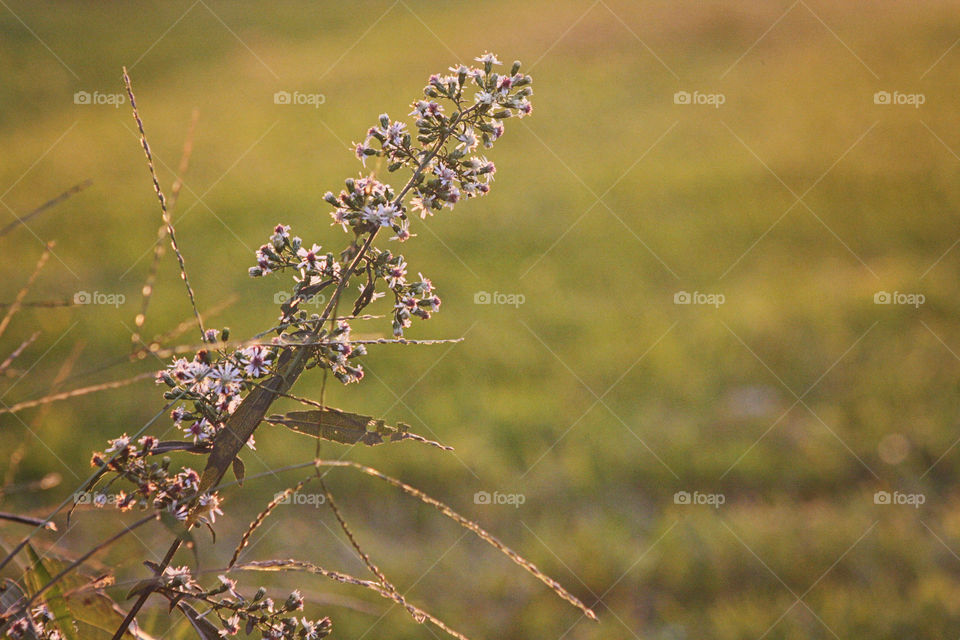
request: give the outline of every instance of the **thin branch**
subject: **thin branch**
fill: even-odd
[[[397,602],[403,606],[414,618],[418,622],[423,623],[416,607],[408,603],[403,596],[362,549],[346,522],[336,504],[332,495],[321,477],[320,482],[327,502],[348,539],[367,567],[379,580],[386,589],[392,593]],[[319,466],[317,472],[319,478]]]
[[[64,360],[53,380],[49,389],[52,393],[58,392],[74,367],[86,345],[85,341],[81,340],[75,342],[70,353]],[[8,467],[4,476],[3,484],[0,488],[0,499],[6,492],[6,488],[13,483],[26,450],[28,439],[23,439],[10,455]],[[36,433],[40,430],[49,411],[49,405],[47,405],[33,417],[33,429]]]
[[[4,520],[29,525],[43,527],[51,531],[58,531],[55,523],[38,518],[4,512],[0,512],[0,520]]]

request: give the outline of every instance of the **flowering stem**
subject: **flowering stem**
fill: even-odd
[[[217,437],[203,477],[198,495],[211,491],[218,485],[236,452],[256,430],[276,398],[287,391],[295,382],[304,369],[308,349],[301,348],[285,351],[278,362],[280,372],[248,395]],[[314,328],[311,338],[315,337],[332,314],[346,286],[372,245],[379,231],[378,227],[369,233],[363,245],[341,276],[336,288]],[[393,202],[398,207],[405,196],[415,185],[426,168],[441,150],[455,127],[472,107],[452,120],[449,126],[430,151],[425,155]],[[113,636],[113,640],[121,640],[128,627],[154,590],[148,587],[140,595]],[[157,570],[162,573],[169,565],[184,539],[181,534],[172,543]],[[225,450],[230,460],[220,460],[220,453]],[[234,418],[239,423],[236,430],[232,429]]]

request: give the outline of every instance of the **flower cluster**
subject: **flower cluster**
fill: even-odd
[[[405,165],[414,170],[416,177],[410,207],[424,217],[445,207],[452,208],[462,198],[481,196],[489,192],[496,169],[494,164],[482,156],[471,155],[480,144],[489,149],[504,132],[503,120],[516,116],[521,118],[533,111],[529,98],[532,93],[530,76],[519,73],[520,64],[515,62],[509,74],[495,73],[493,68],[502,64],[495,56],[489,53],[475,59],[481,67],[461,65],[450,68],[451,74],[431,76],[424,92],[426,99],[416,101],[409,115],[416,117],[417,147],[401,122],[391,122],[387,114],[380,115],[379,126],[371,128],[365,141],[355,146],[355,153],[364,161],[371,156],[383,156],[390,162],[387,170],[394,171]],[[452,112],[448,116],[443,104],[436,100],[446,101]],[[451,148],[446,145],[449,138],[454,142]]]
[[[364,142],[354,144],[354,151],[365,167],[370,158],[385,158],[390,172],[406,167],[413,172],[407,184],[399,193],[372,175],[346,180],[346,188],[337,195],[327,191],[324,199],[334,207],[330,217],[346,231],[352,231],[358,239],[388,226],[394,233],[393,238],[402,242],[412,237],[405,198],[409,192],[409,207],[423,218],[444,207],[451,208],[461,199],[488,194],[497,167],[483,156],[472,155],[481,144],[488,149],[504,134],[504,120],[531,114],[531,77],[521,73],[518,61],[506,75],[493,70],[502,64],[492,53],[475,58],[480,66],[451,66],[449,75],[432,75],[424,91],[425,98],[413,103],[410,115],[415,116],[416,138],[403,121],[392,120],[388,114],[380,115],[377,126],[369,128]],[[253,277],[288,268],[300,269],[293,297],[284,304],[282,321],[289,323],[299,304],[328,286],[341,284],[341,266],[330,253],[321,256],[317,245],[307,252],[298,237],[290,238],[289,226],[277,225],[269,243],[257,252],[257,265],[249,269]],[[393,335],[400,338],[413,317],[427,318],[441,306],[432,283],[421,275],[418,281],[407,281],[405,257],[373,248],[365,257],[366,285],[360,285],[361,294],[354,306],[354,315],[382,295],[376,285],[383,280],[394,296]],[[347,382],[359,379],[338,363],[318,357],[319,364],[325,364]],[[297,328],[308,334],[310,318],[301,311]],[[357,240],[343,255],[354,255],[358,247]],[[348,333],[340,323],[339,334]]]
[[[404,242],[410,237],[409,224],[401,204],[395,201],[396,195],[390,185],[379,181],[371,175],[355,179],[351,178],[345,181],[345,189],[336,197],[331,191],[324,194],[324,200],[336,208],[331,215],[335,224],[340,224],[345,231],[352,228],[358,236],[375,231],[382,227],[391,228],[394,232],[394,238]]]
[[[175,473],[170,470],[171,459],[165,456],[159,461],[149,461],[148,457],[156,453],[158,442],[154,436],[145,436],[138,441],[139,447],[131,443],[126,434],[109,442],[109,447],[103,452],[94,452],[90,465],[115,473],[115,478],[124,478],[136,487],[131,493],[120,491],[112,497],[112,502],[122,511],[132,510],[138,503],[143,509],[150,505],[153,509],[170,511],[180,520],[185,520],[189,514],[189,505],[197,495],[200,477],[196,471],[186,467]],[[215,493],[199,495],[194,510],[200,521],[210,524],[214,523],[217,515],[222,514],[219,496]],[[92,504],[97,507],[104,507],[111,501],[102,489],[93,495]]]
[[[28,639],[51,640],[63,640],[64,636],[56,626],[54,615],[46,604],[41,604],[9,621],[0,614],[0,625],[9,622],[9,626],[6,630],[6,636],[14,640]]]
[[[428,320],[432,313],[439,310],[441,302],[431,281],[418,273],[418,280],[408,280],[406,261],[402,255],[395,255],[386,250],[375,250],[370,262],[375,275],[386,282],[387,286],[394,296],[393,333],[396,337],[402,337],[404,329],[409,327],[413,316]]]
[[[269,374],[276,355],[274,347],[257,344],[232,351],[200,349],[192,359],[178,358],[157,374],[157,382],[169,387],[163,397],[177,402],[171,413],[171,418],[186,440],[200,451],[208,448],[229,417],[241,403],[245,393],[261,378]],[[219,497],[215,494],[196,495],[200,476],[192,469],[183,466],[177,473],[170,470],[171,460],[165,456],[158,461],[150,458],[166,452],[154,436],[144,436],[135,443],[125,434],[108,442],[108,447],[102,452],[94,452],[91,465],[114,475],[110,483],[121,477],[134,485],[132,492],[119,491],[109,501],[103,488],[93,496],[92,504],[100,508],[110,502],[122,511],[131,510],[135,505],[173,512],[178,519],[185,520],[191,507],[200,521],[211,525],[221,511]],[[213,343],[226,339],[228,332],[208,331],[209,341]],[[252,436],[247,444],[251,449],[256,447]]]
[[[211,442],[228,417],[236,410],[243,398],[243,393],[256,384],[257,380],[267,375],[276,354],[274,347],[257,344],[230,352],[223,350],[213,351],[205,349],[198,351],[192,359],[178,358],[157,374],[157,381],[171,388],[163,395],[167,400],[181,400],[170,414],[176,426],[195,443],[205,444]],[[249,445],[254,448],[252,440]]]
[[[273,640],[316,640],[328,636],[332,628],[330,619],[311,620],[305,617],[297,617],[297,612],[303,611],[303,597],[298,590],[293,591],[282,604],[275,603],[273,599],[266,597],[266,590],[262,587],[248,600],[237,589],[236,582],[224,575],[220,575],[218,585],[204,590],[194,578],[188,566],[166,568],[160,577],[161,586],[158,590],[174,602],[183,599],[190,599],[206,604],[219,620],[222,628],[220,637],[234,637],[243,632],[245,636],[257,630],[262,638]]]

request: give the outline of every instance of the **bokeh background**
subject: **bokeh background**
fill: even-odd
[[[412,269],[432,276],[444,299],[443,313],[411,330],[412,338],[466,338],[459,345],[372,348],[363,384],[327,389],[330,404],[396,421],[457,448],[454,455],[409,443],[360,450],[325,443],[322,454],[367,463],[425,490],[483,525],[559,580],[601,615],[593,624],[499,554],[426,506],[353,471],[334,470],[328,481],[362,544],[407,597],[473,638],[945,638],[960,635],[960,424],[959,180],[960,3],[946,1],[544,2],[287,2],[258,5],[217,0],[107,3],[1,1],[0,20],[0,224],[6,224],[71,186],[90,178],[94,185],[0,239],[0,301],[11,302],[49,239],[58,243],[27,300],[71,300],[77,291],[125,295],[125,304],[30,308],[17,315],[2,339],[4,357],[35,331],[42,332],[0,384],[3,405],[43,396],[73,356],[62,391],[158,369],[157,360],[125,361],[160,216],[127,104],[75,104],[75,92],[120,94],[122,65],[129,67],[164,189],[170,190],[193,109],[199,109],[192,159],[174,216],[183,254],[207,321],[242,338],[270,326],[285,279],[248,279],[254,251],[279,221],[307,239],[338,250],[344,239],[321,196],[361,170],[349,148],[383,112],[405,115],[430,74],[488,51],[523,62],[535,79],[534,116],[507,124],[507,133],[490,156],[499,167],[492,194],[413,225],[418,237],[404,248]],[[135,431],[163,406],[153,382],[145,382],[0,417],[0,468],[7,469],[0,510],[44,515],[89,473],[89,452],[117,434]],[[429,638],[433,633],[381,599],[313,577],[267,576],[276,596],[301,587],[311,612],[330,614],[340,638]],[[245,558],[295,557],[357,574],[364,572],[327,509],[288,506],[258,532]],[[228,510],[215,545],[200,534],[205,569],[224,565],[244,524],[278,491],[302,477],[303,471],[266,475],[226,491]],[[82,509],[37,545],[53,556],[74,557],[130,517]],[[160,525],[97,557],[92,569],[111,570],[121,585],[146,574],[140,563],[161,555],[171,534]],[[172,254],[166,254],[146,323],[145,338],[169,331],[191,316]],[[310,458],[313,442],[265,424],[255,452],[244,453],[248,477]],[[157,605],[141,617],[144,627],[166,638],[190,638],[190,630]],[[324,95],[318,106],[274,104],[276,91]],[[522,506],[475,504],[477,491],[523,495]],[[721,294],[723,305],[675,304],[677,293]],[[523,305],[475,304],[480,292],[523,295]],[[878,292],[923,295],[920,305],[874,303]],[[676,492],[722,497],[722,505],[684,504]],[[305,376],[296,392],[318,398],[320,376]],[[20,525],[0,525],[5,546],[25,532]],[[389,333],[387,320],[363,325],[369,336]],[[684,104],[677,91],[715,104]],[[914,104],[884,104],[877,91]],[[192,329],[167,343],[193,343]]]

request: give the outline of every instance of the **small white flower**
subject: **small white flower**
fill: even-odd
[[[448,185],[452,180],[456,178],[456,172],[450,167],[446,165],[440,165],[434,168],[434,173],[443,185]]]
[[[319,254],[322,249],[319,245],[313,244],[311,249],[307,249],[303,247],[297,250],[297,255],[302,259],[298,266],[300,269],[319,270],[318,266],[321,262],[319,256]]]
[[[241,371],[231,363],[224,363],[219,365],[211,372],[210,377],[215,380],[214,389],[217,393],[228,395],[237,391],[243,378]]]
[[[235,636],[240,630],[240,616],[236,614],[224,621],[224,628],[219,633],[220,637]]]
[[[432,208],[432,204],[436,197],[432,195],[425,195],[421,196],[416,196],[411,199],[411,208],[415,211],[420,211],[420,216],[423,220],[428,215],[433,215]]]
[[[478,144],[479,140],[472,127],[466,127],[464,132],[455,137],[462,142],[456,147],[459,149],[463,149],[468,152],[475,150]]]
[[[247,374],[257,378],[261,377],[267,373],[267,368],[270,362],[271,353],[259,345],[255,345],[241,351],[242,357],[246,364],[244,368]]]
[[[489,63],[494,65],[498,65],[502,64],[497,58],[494,54],[488,52],[480,56],[473,59],[478,62],[485,63]]]
[[[219,507],[221,501],[217,494],[204,494],[198,499],[197,508],[197,515],[202,521],[207,521],[211,524],[215,523],[216,515],[222,515],[223,511]]]
[[[494,99],[494,96],[488,92],[484,91],[479,91],[475,96],[475,102],[489,105],[493,103]]]
[[[274,230],[274,234],[270,237],[272,245],[278,250],[283,247],[285,242],[289,237],[290,225],[277,225]]]
[[[107,453],[112,453],[126,449],[130,443],[130,439],[125,432],[121,437],[109,441],[110,446],[104,451]]]

